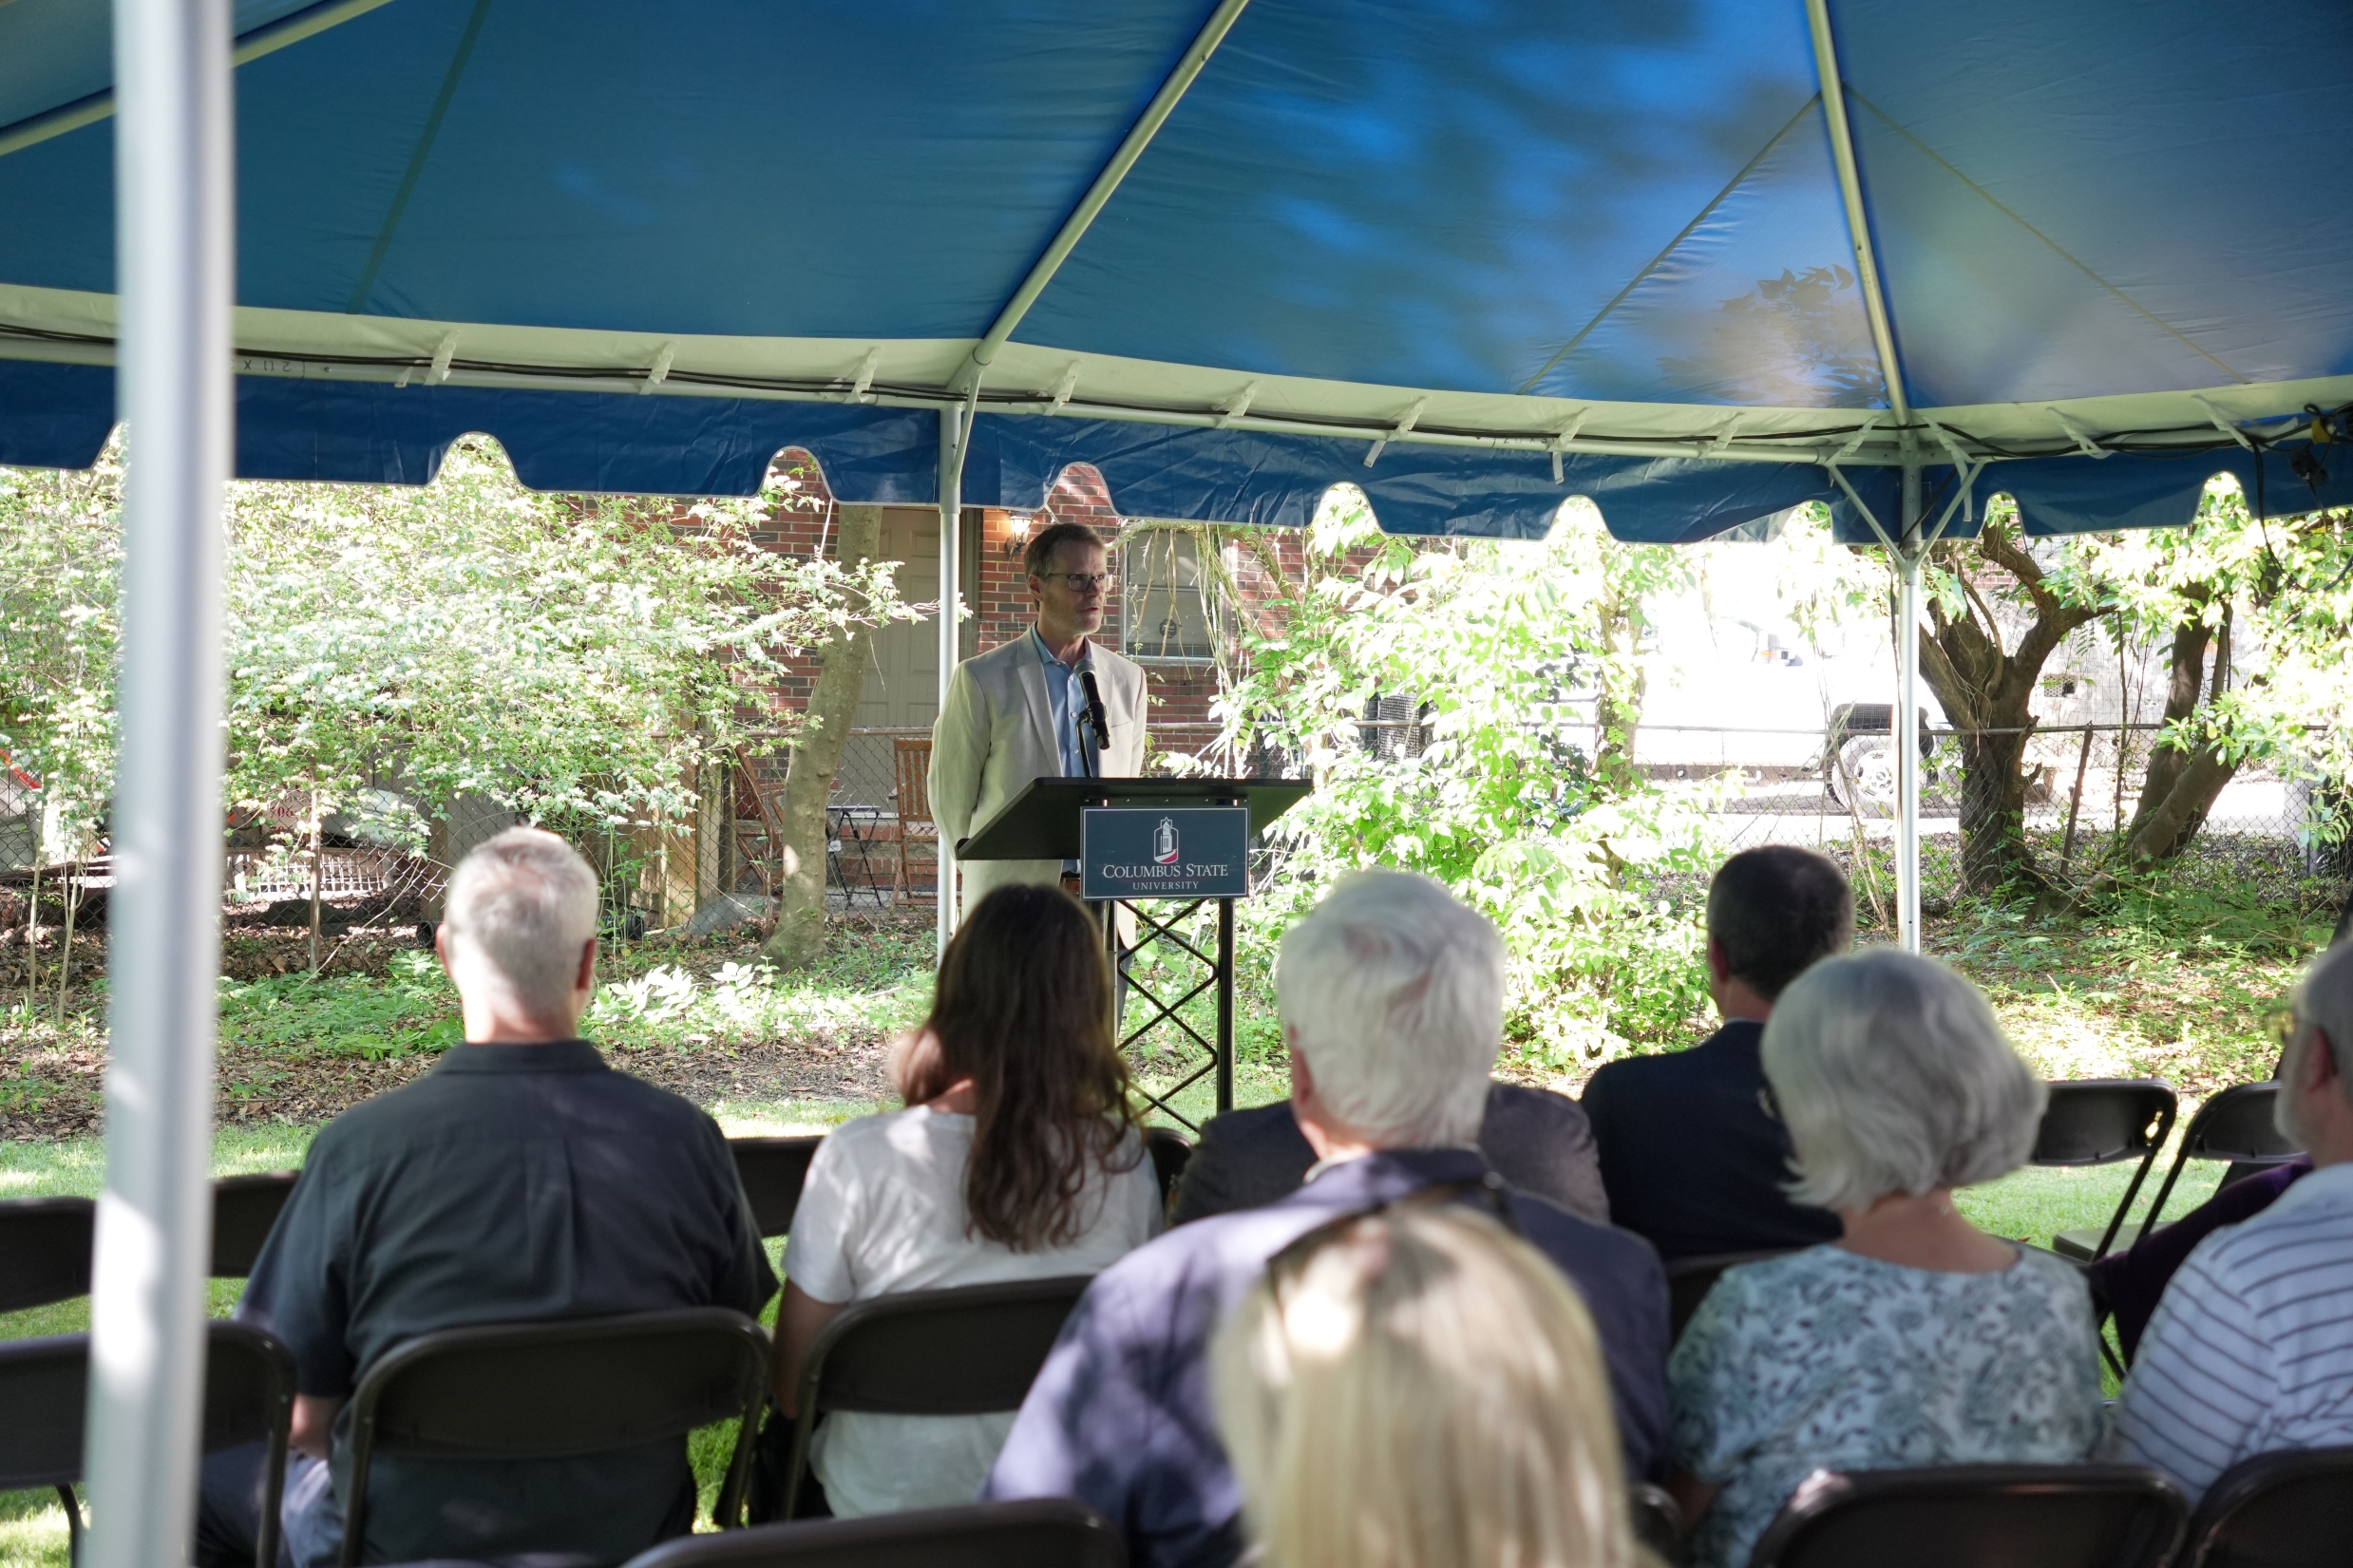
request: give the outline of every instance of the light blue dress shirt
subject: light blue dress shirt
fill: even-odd
[[[1092,670],[1091,641],[1073,667],[1057,659],[1033,626],[1029,635],[1044,668],[1053,726],[1063,777],[1086,777],[1100,770],[1089,765],[1096,751],[1085,726],[1086,699],[1080,673]]]

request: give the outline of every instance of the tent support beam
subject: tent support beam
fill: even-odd
[[[1921,950],[1919,826],[1920,754],[1918,646],[1922,569],[1929,550],[1942,537],[1968,496],[1986,462],[1981,460],[1957,468],[1954,491],[1933,527],[1922,530],[1921,465],[1908,463],[1903,471],[1900,537],[1892,537],[1834,463],[1823,465],[1888,554],[1899,578],[1895,642],[1899,696],[1891,727],[1897,753],[1898,799],[1897,906],[1899,944],[1908,953]]]
[[[1124,139],[973,349],[954,385],[976,381],[1039,297],[1160,129],[1224,39],[1248,0],[1221,0]]]
[[[304,40],[387,4],[390,0],[324,0],[237,38],[233,55],[233,65],[240,66]],[[0,128],[0,158],[114,115],[118,108],[116,88],[108,87]]]
[[[1890,405],[1900,425],[1909,425],[1910,410],[1866,214],[1846,99],[1827,8],[1828,0],[1807,0],[1807,13],[1815,55],[1821,96],[1842,201],[1857,262],[1857,275]]]
[[[944,713],[960,647],[960,630],[958,617],[960,560],[961,475],[972,431],[974,402],[939,409],[939,667],[937,713]],[[936,846],[937,951],[941,957],[954,932],[957,914],[955,847],[941,830]]]
[[[185,1560],[191,1536],[199,1462],[211,1225],[210,1168],[221,880],[222,506],[232,450],[231,336],[235,236],[231,0],[114,0],[114,60],[122,104],[116,144],[119,284],[124,327],[119,406],[130,433],[123,518],[121,737],[114,797],[114,889],[104,1187],[98,1203],[85,1457],[93,1520],[83,1568],[145,1568]]]
[[[1927,548],[1921,532],[1921,469],[1915,462],[1902,469],[1901,508],[1906,547],[1898,553],[1900,577],[1898,647],[1899,700],[1895,719],[1898,808],[1897,888],[1899,942],[1906,952],[1921,952],[1920,903],[1920,815],[1919,635],[1921,568]]]

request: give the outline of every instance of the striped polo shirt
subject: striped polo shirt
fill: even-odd
[[[2320,1168],[2290,1187],[2267,1210],[2201,1241],[2168,1285],[2141,1345],[2118,1407],[2112,1453],[2121,1460],[2154,1465],[2175,1478],[2194,1501],[2231,1464],[2260,1453],[2353,1444],[2353,1163]]]

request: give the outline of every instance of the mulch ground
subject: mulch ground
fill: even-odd
[[[614,1066],[708,1106],[723,1101],[769,1101],[800,1098],[878,1100],[889,1093],[881,1068],[885,1042],[877,1030],[843,1030],[731,1048],[633,1049],[613,1054]],[[222,1124],[324,1122],[364,1099],[405,1084],[431,1066],[431,1056],[414,1055],[383,1060],[227,1047],[217,1059],[217,1121]],[[95,1041],[82,1048],[17,1047],[0,1040],[0,1141],[41,1141],[94,1135],[102,1130],[103,1049]]]
[[[872,1101],[888,1096],[882,1062],[887,1042],[879,1030],[845,1025],[806,1030],[787,1039],[724,1046],[640,1048],[612,1052],[613,1065],[707,1106],[725,1101],[771,1101],[806,1098]],[[216,1061],[216,1121],[221,1124],[325,1122],[361,1101],[408,1082],[430,1067],[435,1057],[418,1054],[376,1060],[315,1050],[288,1049],[222,1045]],[[0,1141],[42,1141],[95,1135],[103,1129],[104,1042],[95,1030],[69,1023],[66,1034],[0,1026]],[[228,978],[246,981],[309,968],[308,932],[251,924],[224,932],[221,970]],[[326,973],[385,975],[392,954],[417,946],[413,927],[378,927],[336,933],[327,943],[334,952]],[[105,973],[104,936],[77,935],[67,1018],[99,1007],[85,983]],[[24,964],[22,945],[0,941],[0,1006],[13,1006],[23,997]],[[42,1007],[54,1005],[57,958],[53,935],[39,954]]]

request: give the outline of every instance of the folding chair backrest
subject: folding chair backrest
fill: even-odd
[[[804,1390],[813,1395],[817,1409],[935,1415],[991,1413],[1018,1408],[1055,1338],[1091,1276],[1080,1275],[902,1293],[854,1303],[833,1319],[812,1346],[804,1371]]]
[[[2087,1166],[2132,1159],[2140,1162],[2103,1228],[2064,1231],[2053,1237],[2053,1248],[2074,1261],[2103,1257],[2114,1245],[2175,1121],[2178,1102],[2171,1086],[2158,1081],[2101,1080],[2049,1083],[2048,1098],[2030,1162],[2049,1166]]]
[[[821,1135],[732,1138],[728,1143],[760,1235],[766,1238],[788,1234],[811,1160],[823,1139]]]
[[[2144,1223],[2144,1229],[2154,1229],[2188,1160],[2227,1161],[2234,1167],[2280,1164],[2301,1153],[2276,1127],[2274,1118],[2279,1084],[2277,1080],[2231,1086],[2207,1099],[2186,1127],[2181,1143]]]
[[[80,1333],[0,1343],[0,1492],[47,1486],[68,1488],[82,1478],[90,1337]],[[206,1453],[259,1441],[269,1446],[257,1564],[275,1563],[277,1506],[296,1376],[290,1351],[275,1336],[253,1325],[217,1320],[208,1324],[201,1445]],[[69,1530],[78,1537],[80,1521],[67,1492]]]
[[[13,1312],[66,1300],[89,1293],[92,1264],[95,1204],[87,1198],[45,1197],[0,1200],[0,1312]]]
[[[215,1201],[210,1275],[218,1278],[247,1277],[295,1184],[298,1171],[281,1171],[222,1178],[214,1182]]]
[[[2278,1163],[2303,1152],[2278,1131],[2274,1119],[2276,1099],[2281,1086],[2276,1080],[2230,1086],[2206,1101],[2185,1133],[2185,1148],[2191,1158],[2250,1163]]]
[[[2149,1157],[2169,1136],[2177,1112],[2177,1098],[2170,1086],[2158,1081],[2104,1080],[2054,1082],[2047,1086],[2049,1096],[2030,1160],[2034,1164],[2060,1166],[2090,1165]]]
[[[636,1558],[625,1568],[1124,1568],[1127,1559],[1120,1534],[1085,1505],[1062,1498],[973,1504],[842,1520],[824,1520],[680,1538]]]
[[[928,799],[928,774],[932,746],[930,738],[901,736],[895,742],[897,798],[897,814],[901,824],[933,822]]]
[[[1018,1409],[1066,1319],[1092,1278],[1081,1275],[908,1292],[854,1302],[833,1319],[813,1342],[803,1366],[784,1502],[784,1518],[794,1518],[817,1419],[833,1410],[921,1415],[982,1414]]]
[[[1808,1477],[1761,1536],[1750,1559],[1750,1568],[2158,1568],[2170,1561],[2185,1532],[2186,1506],[2180,1494],[2156,1471],[2122,1465],[1983,1465],[1838,1473],[1821,1470]]]
[[[68,1484],[80,1480],[84,1459],[84,1427],[87,1392],[88,1335],[79,1333],[0,1343],[0,1492]]]
[[[2344,1563],[2353,1538],[2353,1446],[2263,1454],[2233,1466],[2216,1481],[2204,1497],[2192,1522],[2178,1568],[2318,1568]]]
[[[1193,1152],[1193,1144],[1176,1130],[1163,1126],[1152,1126],[1145,1130],[1145,1143],[1152,1163],[1164,1208],[1171,1200],[1184,1170]]]
[[[1685,1257],[1666,1264],[1670,1314],[1670,1345],[1677,1341],[1722,1274],[1730,1267],[1786,1256],[1791,1248]]]
[[[755,1419],[766,1396],[768,1336],[750,1318],[725,1309],[704,1308],[553,1322],[488,1325],[435,1331],[403,1342],[367,1369],[351,1400],[351,1475],[343,1562],[355,1563],[364,1540],[368,1468],[382,1454],[460,1460],[548,1459],[606,1452],[728,1420]],[[738,1491],[750,1445],[740,1442],[721,1502],[723,1511]]]

